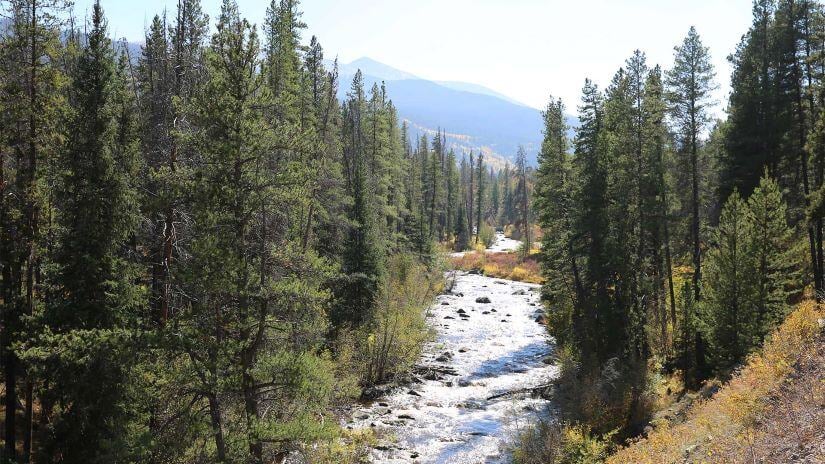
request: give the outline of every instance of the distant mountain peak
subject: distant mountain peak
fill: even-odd
[[[354,74],[359,69],[365,74],[370,75],[385,80],[396,80],[421,79],[412,74],[377,61],[368,57],[361,57],[349,63],[343,64],[339,64],[339,68],[342,73],[349,74]]]
[[[344,99],[350,82],[357,71],[361,69],[365,88],[369,89],[375,83],[385,82],[388,93],[399,112],[399,116],[410,124],[412,140],[423,135],[429,138],[440,128],[447,129],[447,145],[458,153],[483,152],[489,163],[498,169],[514,159],[519,145],[524,146],[530,163],[534,165],[542,137],[543,122],[540,111],[481,85],[455,81],[431,81],[382,63],[368,57],[361,57],[349,63],[339,65],[339,74],[342,84],[338,86],[339,98]]]

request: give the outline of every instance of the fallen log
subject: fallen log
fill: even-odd
[[[548,388],[552,387],[552,384],[546,384],[542,385],[511,390],[496,394],[491,396],[486,399],[488,401],[514,395],[523,394],[527,394],[534,395],[540,393]]]

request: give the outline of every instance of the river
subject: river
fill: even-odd
[[[381,438],[372,453],[373,463],[509,463],[508,445],[520,430],[547,414],[548,401],[527,392],[530,388],[548,384],[557,373],[557,367],[546,362],[553,349],[544,326],[535,321],[541,313],[539,286],[467,273],[456,273],[452,291],[440,296],[428,312],[428,321],[436,333],[435,339],[426,346],[417,370],[421,382],[398,389],[386,397],[359,408],[353,414],[352,427],[374,427]],[[520,242],[506,239],[500,233],[490,251],[504,252],[516,248]]]

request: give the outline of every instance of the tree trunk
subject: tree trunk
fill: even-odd
[[[219,401],[216,394],[213,393],[208,396],[209,404],[210,416],[216,448],[217,462],[224,463],[226,462],[226,447],[222,427],[222,415]]]

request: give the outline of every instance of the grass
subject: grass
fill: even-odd
[[[813,444],[818,447],[822,437],[811,431],[819,430],[823,417],[823,384],[821,375],[802,375],[806,360],[809,366],[823,365],[821,320],[825,314],[820,306],[811,301],[805,301],[798,306],[766,343],[762,351],[751,356],[741,371],[719,390],[712,398],[695,403],[687,413],[686,419],[678,424],[663,420],[647,436],[620,450],[608,459],[607,463],[676,463],[689,462],[704,463],[759,462],[784,447],[795,453],[800,451],[795,449]],[[781,430],[794,431],[780,440],[773,438]],[[790,410],[808,410],[807,414],[784,414]],[[768,462],[787,462],[785,458]],[[825,456],[813,457],[813,463]],[[788,441],[797,441],[793,446],[788,445]]]
[[[523,282],[542,284],[543,280],[540,271],[540,267],[535,253],[530,255],[524,260],[516,253],[488,253],[482,249],[466,253],[462,256],[451,258],[452,268],[468,271],[480,271],[486,276]]]

